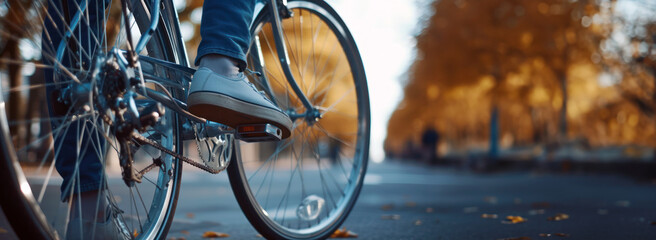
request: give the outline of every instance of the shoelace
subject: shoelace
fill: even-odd
[[[266,92],[263,91],[258,89],[257,88],[253,83],[249,81],[244,78],[244,80],[253,90],[257,92],[266,100],[270,103],[276,106],[276,104],[266,96]]]

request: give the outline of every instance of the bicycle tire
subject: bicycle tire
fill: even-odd
[[[0,179],[6,183],[0,190],[0,204],[14,231],[20,239],[55,239],[66,238],[60,226],[55,226],[61,216],[52,216],[45,213],[51,210],[49,205],[58,205],[51,201],[42,201],[42,199],[53,200],[43,194],[49,191],[49,187],[42,187],[40,192],[32,192],[39,187],[30,176],[26,176],[25,171],[32,171],[33,167],[22,158],[32,151],[36,153],[40,149],[31,149],[30,145],[39,145],[36,141],[43,141],[42,136],[36,139],[28,145],[22,148],[17,148],[14,144],[15,138],[29,137],[10,130],[10,126],[19,124],[15,121],[9,120],[6,106],[10,106],[13,102],[5,100],[3,96],[8,94],[15,89],[2,90],[2,86],[13,76],[1,77],[0,114]],[[165,162],[170,165],[165,173],[159,172],[156,184],[153,199],[159,198],[151,202],[150,211],[146,217],[147,221],[139,230],[129,231],[131,236],[125,238],[152,239],[161,239],[165,238],[172,221],[177,203],[181,179],[182,163],[175,159],[165,158]],[[175,8],[170,0],[163,0],[159,24],[144,52],[152,57],[184,65],[188,65],[184,48],[181,41]],[[132,1],[131,6],[132,17],[130,22],[143,32],[151,24],[148,16],[151,9],[143,9],[150,6],[150,1]],[[181,118],[171,110],[163,118],[170,122],[171,129],[167,136],[171,140],[167,140],[169,146],[174,147],[178,154],[182,154],[183,145],[180,137],[182,129]],[[19,58],[14,62],[8,62],[3,59],[6,69],[0,69],[3,73],[11,68],[12,64],[23,66],[31,63],[27,61],[21,62]],[[42,19],[49,16],[39,15],[38,9],[44,7],[43,2],[35,1],[34,5],[21,7],[35,7],[36,17]],[[187,95],[179,89],[170,89],[171,94],[179,98],[183,98]],[[51,148],[52,153],[46,153],[39,165],[43,166],[49,154],[59,154],[57,148]],[[43,186],[48,186],[50,174],[54,165],[53,160],[49,167],[48,180],[41,181]],[[31,89],[38,88],[45,88],[44,84],[40,85],[30,81],[27,86]],[[42,116],[38,122],[49,122],[48,116]],[[119,205],[117,198],[111,197],[112,204]],[[53,136],[60,133],[47,132],[40,134]],[[104,152],[110,149],[97,147],[96,151]],[[171,74],[167,71],[159,70],[159,74]],[[40,39],[24,38],[28,41],[38,41]],[[70,116],[66,115],[64,120],[70,120]],[[107,153],[99,153],[100,156],[107,156]],[[43,104],[43,100],[32,99]],[[156,138],[152,134],[147,137]],[[41,127],[40,131],[46,131]]]
[[[283,20],[282,27],[289,54],[289,60],[295,79],[315,107],[326,107],[329,102],[332,109],[322,111],[322,119],[315,123],[307,119],[296,119],[290,138],[277,143],[237,143],[231,164],[228,169],[229,179],[235,196],[242,210],[255,229],[267,239],[321,239],[329,237],[344,221],[355,204],[362,186],[368,160],[370,125],[370,107],[365,72],[356,44],[347,27],[334,10],[323,0],[290,0],[286,6],[294,13],[291,18]],[[265,7],[255,19],[250,31],[253,37],[248,56],[249,67],[260,74],[251,74],[248,79],[262,90],[284,111],[294,113],[303,108],[300,100],[292,96],[281,70],[271,35],[269,7]],[[356,129],[352,137],[338,137],[348,135],[330,135],[342,133],[339,126],[349,130]],[[331,150],[337,141],[337,155],[319,149],[327,145]],[[308,64],[327,68],[306,71]],[[287,185],[281,197],[276,187]],[[310,149],[313,156],[304,157],[304,149]],[[337,179],[340,169],[344,172],[344,179]],[[324,77],[330,76],[332,72],[331,84],[326,83]],[[341,79],[335,80],[336,73],[345,73]],[[289,164],[289,169],[280,170],[285,164]],[[355,110],[349,107],[351,102],[357,106]],[[293,212],[297,215],[287,217],[287,212]],[[332,43],[332,51],[324,51]],[[358,117],[344,118],[340,115],[349,115]],[[339,65],[346,59],[347,65]],[[311,31],[302,31],[309,26]],[[265,161],[259,162],[261,156]],[[323,87],[320,91],[316,86]]]

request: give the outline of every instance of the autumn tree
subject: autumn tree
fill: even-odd
[[[417,134],[423,128],[434,125],[451,139],[460,139],[472,143],[467,134],[488,137],[490,154],[493,158],[498,149],[499,129],[497,123],[511,131],[512,125],[525,124],[527,128],[539,129],[545,127],[534,122],[526,124],[525,118],[514,119],[509,121],[499,121],[510,112],[533,112],[524,117],[534,119],[542,115],[554,116],[553,111],[560,110],[561,119],[550,119],[549,122],[560,121],[560,135],[564,137],[567,132],[567,78],[572,65],[583,62],[590,62],[590,57],[596,51],[600,36],[590,19],[601,10],[596,1],[536,0],[514,0],[510,1],[488,0],[469,1],[463,0],[442,0],[433,3],[434,13],[423,32],[417,38],[418,57],[410,70],[410,79],[405,88],[405,98],[390,120],[388,132],[388,144],[399,146],[398,141],[389,137],[404,139]],[[409,128],[404,126],[410,125],[410,133],[399,133]],[[488,133],[480,132],[488,125]],[[544,135],[534,131],[531,135]]]
[[[634,10],[614,10],[610,16],[612,21],[608,21],[606,35],[602,47],[603,64],[607,73],[606,80],[611,84],[615,84],[622,94],[623,98],[635,105],[643,113],[647,116],[652,117],[656,114],[656,19],[656,5],[638,1],[642,8]],[[615,1],[615,5],[620,4]]]

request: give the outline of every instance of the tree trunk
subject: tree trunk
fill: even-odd
[[[490,163],[491,163],[495,162],[498,157],[499,149],[499,130],[498,111],[498,107],[495,105],[493,105],[490,117],[490,134],[489,145],[490,143],[489,151],[489,155]]]
[[[567,138],[567,133],[568,129],[567,122],[567,103],[568,99],[567,82],[567,78],[565,73],[561,73],[559,77],[560,78],[562,94],[562,101],[560,117],[559,134],[559,140],[566,140]]]

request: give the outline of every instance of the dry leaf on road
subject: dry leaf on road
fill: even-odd
[[[502,221],[502,223],[507,224],[513,224],[522,223],[527,221],[527,219],[523,218],[520,216],[508,216],[506,217],[507,221]]]
[[[350,231],[346,230],[346,228],[341,228],[343,229],[338,229],[332,234],[331,234],[330,238],[357,238],[358,236],[357,234]]]
[[[224,233],[217,232],[211,231],[207,231],[201,236],[204,238],[223,238],[228,237],[231,235]]]
[[[386,204],[382,206],[381,207],[382,210],[386,211],[390,210],[394,208],[394,205],[392,204]]]
[[[481,218],[490,219],[497,219],[498,217],[498,215],[496,214],[487,214],[485,213],[481,215]]]
[[[563,213],[559,213],[554,216],[546,218],[548,219],[546,220],[553,221],[560,221],[564,220],[569,219],[569,215]]]

